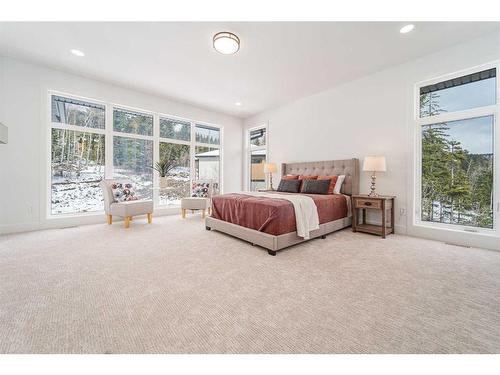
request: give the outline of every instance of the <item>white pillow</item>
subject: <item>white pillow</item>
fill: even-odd
[[[340,194],[341,188],[343,183],[345,179],[345,175],[339,175],[336,182],[334,189],[334,193],[336,194]]]

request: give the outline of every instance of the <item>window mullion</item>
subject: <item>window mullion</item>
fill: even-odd
[[[448,122],[479,117],[491,115],[497,110],[497,105],[487,106],[464,111],[460,111],[448,113],[445,113],[433,116],[429,116],[417,119],[417,123],[421,125],[426,125],[438,123]]]
[[[109,179],[113,178],[114,171],[113,166],[113,107],[108,102],[105,106],[105,178]]]
[[[58,129],[65,130],[82,132],[87,133],[101,134],[105,134],[105,129],[97,128],[85,127],[76,125],[53,122],[52,121],[51,126],[54,129]]]
[[[154,113],[153,118],[153,167],[160,159],[160,155],[159,122],[159,115]],[[158,188],[159,186],[159,175],[157,171],[153,169],[153,189],[152,193],[154,205],[155,207],[159,206],[159,198],[160,192]]]
[[[161,142],[171,143],[176,144],[187,145],[191,145],[192,142],[190,141],[181,140],[168,138],[160,137],[159,140]]]
[[[190,153],[190,186],[192,185],[192,181],[197,179],[196,173],[195,158],[195,123],[191,122],[191,132]]]

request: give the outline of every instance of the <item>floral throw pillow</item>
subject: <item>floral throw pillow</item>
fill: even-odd
[[[121,202],[138,200],[137,196],[135,196],[135,190],[133,184],[130,183],[114,182],[111,185],[113,196],[115,202]]]
[[[210,185],[210,183],[198,182],[193,182],[192,187],[192,197],[202,197],[206,198],[209,197]]]

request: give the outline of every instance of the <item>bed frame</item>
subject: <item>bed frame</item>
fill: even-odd
[[[290,163],[282,164],[282,176],[287,174],[302,175],[345,175],[346,177],[341,189],[341,193],[348,195],[359,194],[359,160],[354,158],[352,159],[312,162]],[[244,240],[267,249],[269,254],[275,256],[277,251],[287,247],[307,241],[297,235],[297,231],[276,236],[248,228],[210,217],[206,218],[206,229],[219,231]],[[344,218],[321,224],[318,230],[310,232],[310,239],[320,237],[324,239],[327,234],[340,230],[351,225],[351,217]]]

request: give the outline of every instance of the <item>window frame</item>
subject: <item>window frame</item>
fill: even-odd
[[[246,129],[245,136],[245,166],[246,164],[245,173],[246,175],[245,180],[246,190],[250,192],[251,186],[251,152],[254,151],[265,150],[266,154],[266,163],[269,162],[269,137],[268,124],[263,124],[251,127]],[[251,132],[259,129],[265,129],[266,135],[266,144],[263,146],[259,146],[252,150],[251,146],[250,137]],[[268,176],[266,173],[265,178],[265,184],[267,189],[268,183]]]
[[[47,136],[46,137],[47,162],[46,167],[46,185],[45,202],[46,218],[51,219],[94,216],[101,215],[105,211],[79,212],[74,213],[52,214],[52,129],[56,129],[89,133],[104,135],[105,141],[105,179],[107,175],[107,148],[109,143],[107,135],[107,130],[109,127],[106,103],[102,101],[86,97],[69,94],[53,90],[48,90],[47,100],[48,106],[47,118],[49,126],[45,128]],[[52,122],[52,96],[58,96],[70,99],[83,101],[105,106],[105,124],[104,129],[85,127],[57,122]]]
[[[220,193],[223,193],[223,126],[201,121],[192,120],[177,116],[163,113],[158,113],[156,118],[154,120],[154,130],[153,135],[155,134],[159,135],[155,139],[154,150],[158,150],[158,152],[154,152],[153,159],[154,164],[159,160],[159,151],[160,143],[169,143],[186,145],[190,145],[190,178],[191,182],[196,180],[195,150],[197,145],[219,149],[219,180],[218,184]],[[160,135],[160,118],[177,120],[190,123],[190,133],[191,141],[162,137]],[[219,144],[215,145],[206,143],[197,142],[195,133],[197,124],[214,128],[219,130]],[[155,201],[155,207],[164,208],[177,206],[168,205],[159,203],[159,193],[158,189],[154,189],[153,194]],[[159,177],[157,172],[155,171],[153,179],[153,185],[158,186]]]
[[[113,179],[114,169],[113,161],[114,149],[114,136],[134,139],[149,140],[153,142],[153,164],[159,161],[160,142],[164,142],[180,144],[186,144],[190,146],[190,177],[192,182],[195,178],[194,150],[196,146],[205,146],[219,149],[219,192],[223,192],[223,165],[224,126],[203,121],[178,116],[162,112],[158,112],[114,102],[101,100],[51,89],[47,89],[46,106],[47,110],[46,117],[49,126],[45,127],[46,163],[46,169],[45,173],[46,179],[45,188],[43,194],[45,202],[45,218],[49,220],[56,219],[85,217],[102,215],[104,211],[83,212],[59,214],[53,214],[51,205],[52,197],[52,129],[58,129],[100,134],[105,136],[105,152],[104,179]],[[53,95],[105,106],[105,129],[100,129],[52,122],[52,99]],[[113,125],[113,114],[115,109],[127,110],[153,116],[153,132],[152,136],[115,131]],[[190,123],[191,129],[191,140],[187,141],[160,137],[160,118],[168,118]],[[206,144],[195,141],[195,124],[211,127],[219,130],[220,141],[218,145]],[[158,187],[159,181],[158,171],[153,171],[153,191],[152,196],[155,209],[178,209],[177,205],[160,204]]]
[[[196,175],[195,152],[196,146],[215,148],[219,149],[219,175],[218,190],[219,194],[223,193],[223,134],[223,127],[210,123],[202,121],[192,121],[191,126],[191,142],[193,143],[191,157],[192,176],[196,179]],[[196,140],[196,125],[200,125],[215,128],[219,130],[219,144],[216,145],[214,144],[198,142]]]
[[[500,229],[500,201],[500,132],[497,119],[500,112],[500,62],[497,61],[444,75],[416,83],[414,87],[414,112],[413,116],[414,124],[414,184],[412,224],[417,227],[456,231],[477,234],[500,235]],[[422,131],[424,126],[454,121],[470,119],[492,115],[493,122],[493,228],[474,227],[460,224],[439,223],[422,220],[421,214],[422,192]],[[452,112],[447,112],[432,116],[420,117],[420,88],[425,86],[475,73],[496,67],[496,81],[495,104]]]

